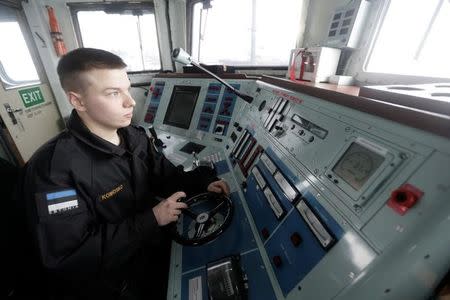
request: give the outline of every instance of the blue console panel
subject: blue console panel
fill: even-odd
[[[301,193],[294,202],[289,201],[274,178],[273,174],[260,159],[256,166],[260,171],[266,183],[284,210],[284,214],[278,218],[274,214],[254,175],[250,175],[247,180],[247,187],[245,193],[246,200],[251,212],[259,234],[264,243],[265,248],[282,291],[285,296],[311,271],[326,254],[328,250],[323,248],[299,212],[294,205],[300,199]],[[313,212],[319,219],[335,240],[335,244],[343,236],[343,230],[318,202],[310,192],[303,190],[302,200],[306,202]],[[271,149],[267,148],[265,152],[276,168],[276,172],[281,172],[290,183],[295,185],[299,180],[276,155]]]
[[[183,265],[182,269],[182,273],[184,273],[200,267],[204,267],[208,263],[229,255],[243,253],[257,248],[249,223],[243,208],[242,203],[237,193],[232,193],[231,196],[234,206],[234,212],[232,221],[228,229],[214,241],[201,246],[193,247],[183,247],[182,256]]]
[[[245,253],[241,253],[241,261],[240,259],[242,270],[247,274],[252,274],[248,278],[248,300],[271,300],[276,299],[276,297],[266,271],[260,254],[258,250],[255,249]],[[208,292],[207,288],[206,275],[207,275],[205,265],[192,271],[183,273],[182,275],[181,292],[181,299],[185,300],[189,299],[190,292],[189,289],[189,281],[198,278],[201,282],[201,289],[202,299],[207,299]]]

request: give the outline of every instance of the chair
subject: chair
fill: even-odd
[[[3,276],[1,287],[1,297],[11,299],[21,299],[31,297],[34,299],[48,299],[45,292],[45,285],[42,285],[43,274],[39,266],[40,264],[33,254],[32,241],[31,236],[27,228],[27,221],[25,209],[18,196],[20,187],[20,167],[13,165],[8,161],[0,158],[0,189],[1,193],[0,212],[2,213],[0,226],[3,252],[2,259],[3,257],[2,268]]]

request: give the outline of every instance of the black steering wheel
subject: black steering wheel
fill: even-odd
[[[223,233],[230,224],[232,219],[233,211],[233,205],[231,199],[227,196],[223,194],[213,193],[202,193],[184,201],[189,207],[182,210],[182,213],[172,230],[173,234],[173,239],[180,244],[190,246],[196,246],[204,244],[213,240]]]

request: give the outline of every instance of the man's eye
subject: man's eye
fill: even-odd
[[[114,96],[115,97],[119,95],[119,92],[115,91],[113,92],[112,92],[108,95]]]

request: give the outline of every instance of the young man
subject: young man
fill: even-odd
[[[198,169],[188,173],[181,171],[155,150],[144,130],[130,125],[135,103],[130,94],[130,83],[122,59],[114,54],[98,49],[81,48],[64,55],[57,66],[61,84],[74,109],[67,124],[67,129],[41,147],[27,163],[23,190],[28,212],[28,218],[42,265],[48,275],[48,282],[57,298],[72,296],[81,298],[124,299],[165,299],[166,289],[170,239],[162,227],[177,220],[185,204],[176,200],[205,191],[229,193],[228,185],[209,173],[202,172]]]

